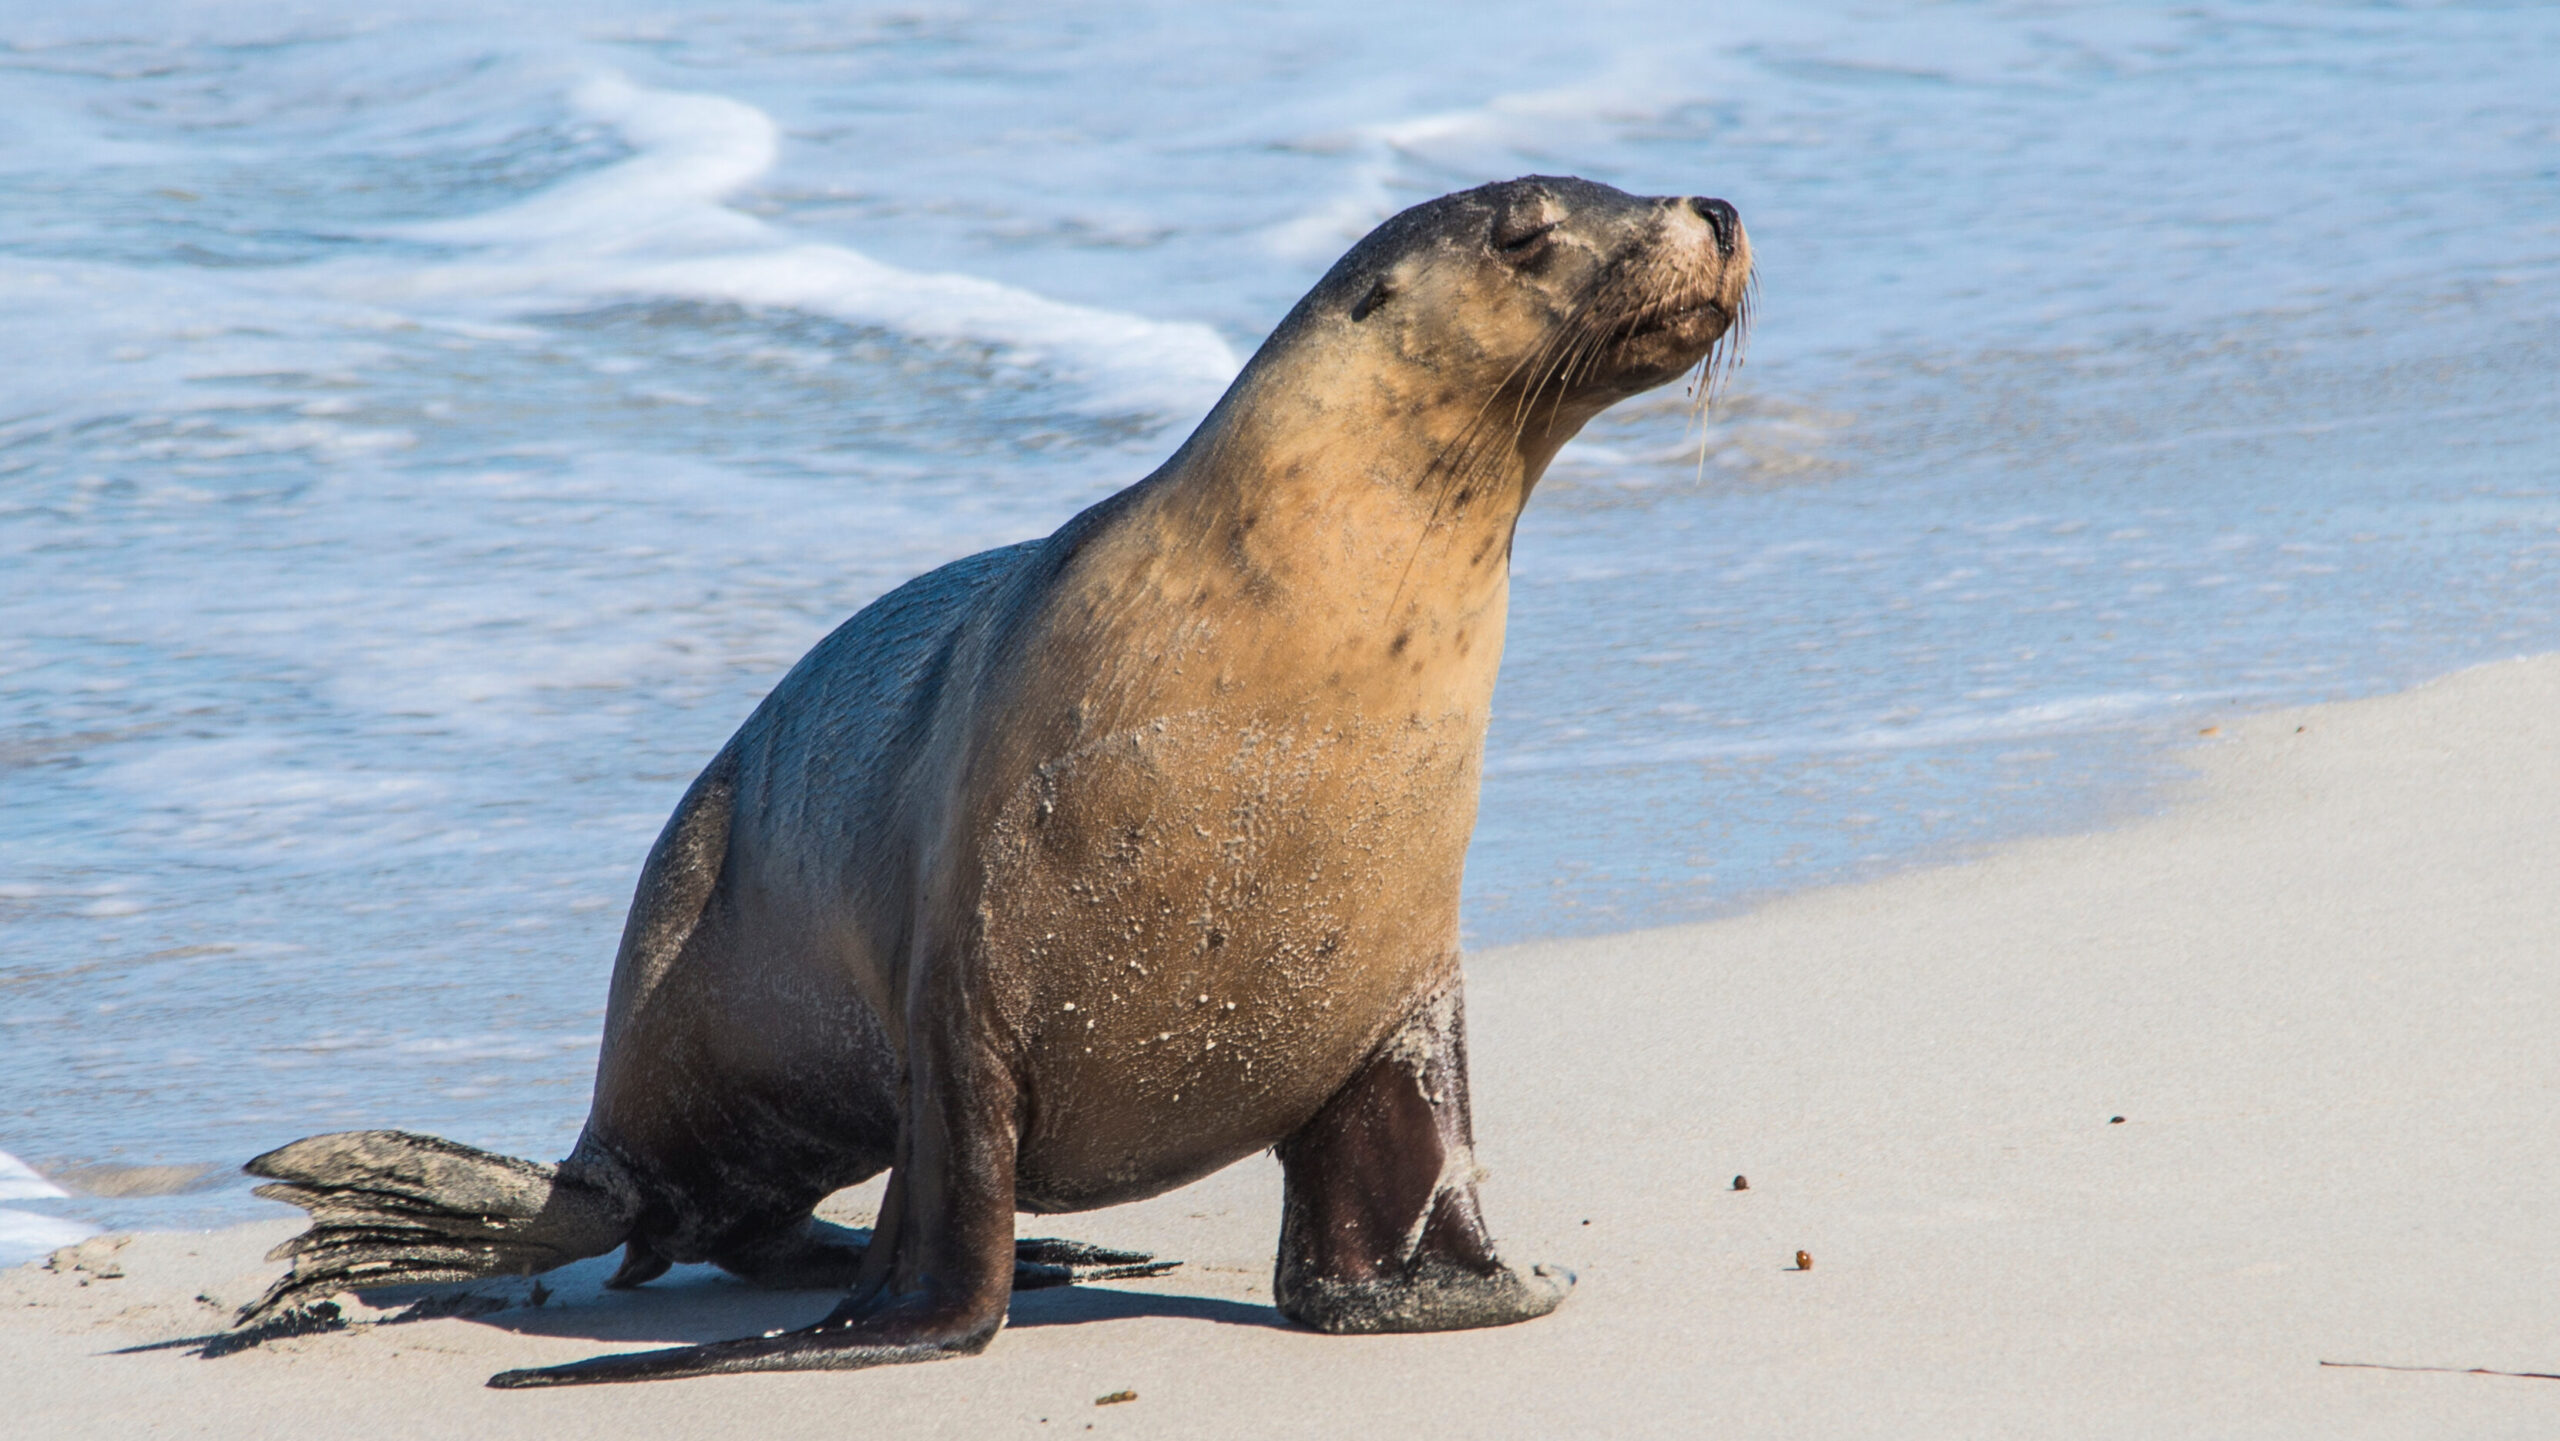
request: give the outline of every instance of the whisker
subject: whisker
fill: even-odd
[[[1576,385],[1592,376],[1616,342],[1655,323],[1705,286],[1707,266],[1702,259],[1684,259],[1672,276],[1611,274],[1594,281],[1576,298],[1554,329],[1497,384],[1467,423],[1436,451],[1416,483],[1432,492],[1431,502],[1386,608],[1390,616],[1401,602],[1420,558],[1455,496],[1465,493],[1506,449],[1515,450],[1533,423],[1549,423]],[[1714,397],[1740,364],[1742,337],[1757,276],[1746,278],[1744,295],[1736,300],[1727,330],[1700,360],[1695,387],[1697,404],[1688,423],[1700,429],[1699,478],[1703,483],[1707,420]],[[1509,426],[1498,423],[1494,411],[1507,391],[1511,398]]]

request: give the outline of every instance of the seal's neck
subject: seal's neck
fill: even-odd
[[[1429,371],[1375,373],[1308,384],[1309,357],[1258,358],[1158,476],[1166,520],[1202,549],[1260,582],[1295,591],[1312,585],[1378,624],[1437,611],[1477,609],[1506,582],[1512,534],[1524,505],[1556,453],[1589,416],[1552,407],[1526,415],[1515,398],[1451,399]]]

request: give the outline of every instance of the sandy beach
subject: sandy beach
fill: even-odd
[[[1486,952],[1470,958],[1474,1068],[1488,1207],[1510,1256],[1575,1268],[1581,1287],[1554,1318],[1504,1331],[1342,1340],[1286,1328],[1267,1306],[1278,1175],[1261,1159],[1154,1202],[1080,1217],[1024,1218],[1026,1230],[1155,1250],[1188,1263],[1163,1279],[1024,1295],[983,1358],[861,1374],[760,1376],[542,1393],[483,1390],[493,1370],[799,1324],[824,1312],[828,1295],[752,1291],[693,1267],[635,1294],[602,1294],[603,1261],[487,1293],[509,1309],[289,1340],[216,1361],[128,1347],[211,1331],[274,1273],[259,1255],[295,1222],[98,1240],[0,1276],[0,1381],[11,1435],[59,1437],[435,1431],[489,1437],[1136,1435],[1140,1436],[2548,1436],[2560,1415],[2560,1382],[2457,1373],[2560,1371],[2560,1073],[2550,1036],[2560,1011],[2560,656],[2484,666],[2391,698],[2241,719],[2198,741],[2198,778],[2156,816],[2108,833],[2021,843],[1972,862],[1788,899],[1728,922]],[[2454,1373],[2323,1367],[2323,1361],[2456,1368]],[[847,1192],[830,1211],[858,1220],[869,1194]]]

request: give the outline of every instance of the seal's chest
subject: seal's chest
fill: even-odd
[[[1215,979],[1232,986],[1337,987],[1344,966],[1396,966],[1381,953],[1441,955],[1454,941],[1455,907],[1477,784],[1480,731],[1465,725],[1346,726],[1297,732],[1222,724],[1215,715],[1196,713],[1101,736],[1037,767],[1004,808],[985,849],[988,941],[998,964],[1009,949],[1035,992],[1062,978],[1080,986],[1097,969],[1152,995],[1144,980]]]
[[[1297,733],[1214,725],[1198,716],[1106,735],[1042,766],[1021,787],[989,841],[980,925],[1043,1116],[1023,1160],[1055,1204],[1092,1204],[1143,1177],[1175,1175],[1268,1145],[1304,1120],[1440,977],[1454,956],[1460,872],[1474,808],[1477,733],[1454,726]],[[1102,1145],[1096,1138],[1146,1136],[1146,1146]]]

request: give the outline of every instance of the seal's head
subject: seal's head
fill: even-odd
[[[1717,355],[1722,341],[1738,340],[1751,270],[1750,242],[1732,205],[1705,197],[1640,197],[1579,178],[1534,176],[1451,194],[1408,209],[1378,227],[1343,257],[1283,326],[1351,361],[1396,359],[1431,377],[1426,398],[1443,403],[1507,396],[1571,430],[1610,404],[1671,380]]]
[[[1340,604],[1353,632],[1433,599],[1476,618],[1447,624],[1455,655],[1493,632],[1514,524],[1558,450],[1604,408],[1703,366],[1699,402],[1738,339],[1751,278],[1751,247],[1732,205],[1705,197],[1643,197],[1571,177],[1530,177],[1443,196],[1392,216],[1349,250],[1283,320],[1202,425],[1149,484],[1175,529],[1231,558],[1249,595],[1278,596],[1293,576]]]

